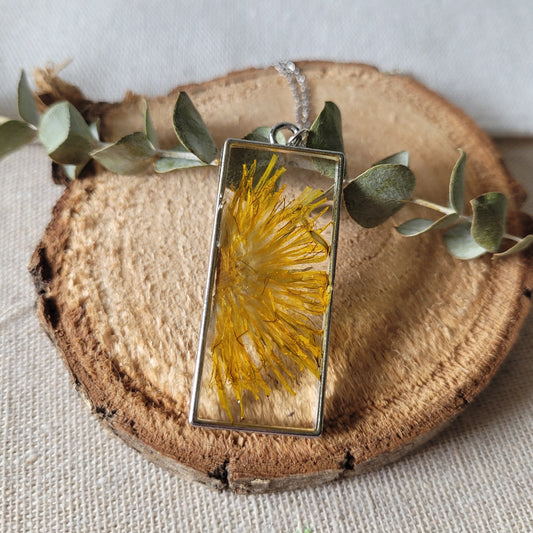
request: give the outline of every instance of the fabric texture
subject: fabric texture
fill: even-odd
[[[180,479],[153,465],[101,428],[74,390],[57,351],[40,328],[34,311],[35,293],[26,265],[50,218],[50,211],[63,189],[51,183],[49,162],[41,147],[33,145],[0,161],[0,244],[0,531],[233,532],[334,533],[348,531],[375,532],[513,532],[533,530],[533,315],[528,316],[517,343],[494,380],[472,405],[429,444],[398,462],[371,473],[315,488],[269,495],[247,496],[216,492]],[[227,2],[214,9],[209,2],[98,2],[77,2],[35,3],[2,1],[0,115],[14,114],[14,93],[19,67],[30,69],[52,59],[58,62],[69,56],[76,58],[66,77],[85,89],[91,99],[119,99],[127,88],[150,94],[164,93],[180,83],[205,80],[242,67],[267,65],[277,59],[318,58],[371,62],[386,70],[397,68],[414,73],[416,77],[452,100],[493,133],[533,133],[533,75],[523,51],[533,48],[531,3],[517,0],[503,4],[473,1],[465,11],[455,2],[404,2],[404,12],[394,2],[340,2],[326,11],[324,2],[249,4],[245,12]],[[509,169],[533,197],[533,142],[506,142],[499,145]],[[531,198],[523,210],[533,213]]]

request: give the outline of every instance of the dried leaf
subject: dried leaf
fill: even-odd
[[[148,139],[156,149],[158,146],[158,142],[157,135],[154,128],[151,118],[147,102],[144,100],[144,112],[145,132]]]
[[[460,214],[463,212],[464,204],[465,171],[466,159],[466,154],[460,149],[460,155],[452,171],[449,187],[449,207],[455,210],[455,212]]]
[[[472,236],[471,231],[471,223],[466,221],[448,230],[444,235],[444,240],[446,247],[451,254],[459,259],[467,260],[478,257],[486,253],[486,249],[479,245]]]
[[[99,132],[100,128],[100,120],[98,117],[98,119],[88,125],[92,138],[96,141],[100,141],[100,136]]]
[[[459,218],[459,215],[452,213],[442,217],[436,221],[420,218],[411,219],[396,227],[396,230],[401,234],[408,237],[415,236],[434,230],[447,228],[455,224]]]
[[[409,167],[410,159],[410,155],[408,151],[402,151],[391,155],[375,163],[371,166],[375,166],[383,164],[397,164]]]
[[[92,157],[109,170],[116,173],[124,175],[134,175],[146,172],[153,162],[156,154],[156,152],[147,137],[145,133],[137,132],[126,136],[110,146],[95,151],[91,153]]]
[[[35,129],[26,122],[15,120],[9,120],[0,124],[0,159],[4,158],[8,154],[17,150],[34,139],[37,133]]]
[[[307,147],[329,151],[344,152],[344,146],[343,142],[341,114],[339,109],[335,103],[327,101],[322,110],[310,128],[307,140]]]
[[[248,165],[255,160],[256,162],[256,171],[254,177],[254,183],[255,185],[266,168],[267,168],[271,158],[271,153],[263,149],[255,150],[251,147],[249,149],[241,151],[234,151],[232,154],[232,159],[227,171],[227,186],[235,189],[239,186],[242,176],[242,170],[244,164]],[[272,128],[268,127],[258,127],[250,133],[245,136],[244,140],[267,143],[270,143],[270,132]],[[282,145],[286,144],[286,139],[282,132],[278,131],[276,135],[276,140],[278,144]]]
[[[266,127],[259,127],[255,129],[250,133],[244,136],[244,140],[263,142],[270,143],[270,132],[272,128],[264,126]],[[285,137],[281,131],[278,131],[276,135],[276,142],[281,145],[285,145],[286,141]]]
[[[504,194],[497,192],[489,192],[478,197],[470,202],[473,209],[472,235],[476,242],[487,250],[493,252],[497,252],[502,240],[505,230],[505,224],[507,209],[507,199]]]
[[[342,124],[340,110],[333,102],[325,102],[324,107],[310,128],[306,143],[307,147],[317,149],[344,153],[344,149],[342,133]],[[335,179],[336,166],[330,162],[320,158],[314,158],[313,162],[318,171],[324,175],[329,177]]]
[[[81,172],[85,166],[85,164],[81,165],[62,165],[62,168],[65,174],[69,180],[73,180],[78,178]]]
[[[493,257],[503,257],[521,252],[533,244],[533,234],[529,234],[518,242],[508,249],[500,253],[496,253]]]
[[[75,107],[68,102],[60,102],[51,106],[42,116],[39,131],[40,140],[47,150],[49,156],[55,161],[62,164],[81,165],[86,163],[89,159],[89,153],[94,143],[89,127]]]
[[[21,118],[27,122],[37,127],[39,123],[40,116],[37,107],[33,94],[30,88],[26,73],[22,70],[18,86],[18,94],[17,99],[18,111]]]
[[[171,172],[172,171],[185,168],[190,168],[202,166],[206,166],[207,164],[199,160],[184,159],[177,157],[162,157],[156,161],[154,167],[156,172],[161,173]]]
[[[180,92],[174,108],[173,118],[173,122],[176,133],[182,145],[195,155],[202,161],[206,163],[211,163],[216,157],[218,150],[202,118],[189,97],[185,92]]]
[[[372,167],[348,184],[344,190],[344,200],[349,214],[356,222],[364,227],[369,228],[379,225],[402,208],[406,201],[410,200],[415,186],[415,176],[409,168],[402,165],[386,164]]]

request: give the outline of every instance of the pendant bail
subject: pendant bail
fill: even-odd
[[[288,140],[286,144],[289,146],[302,146],[306,137],[308,133],[308,129],[304,128],[300,128],[296,125],[292,123],[288,122],[281,122],[272,127],[270,134],[270,144],[279,144],[276,138],[279,131],[283,130],[287,130],[291,131],[292,135]]]

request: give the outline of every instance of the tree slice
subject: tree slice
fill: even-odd
[[[426,215],[419,210],[407,208],[378,229],[364,230],[342,213],[333,310],[323,436],[314,439],[193,428],[186,422],[198,338],[218,170],[201,168],[164,175],[125,177],[104,172],[69,184],[54,210],[52,219],[30,265],[39,291],[39,317],[60,350],[80,392],[96,415],[117,435],[153,461],[185,477],[213,486],[244,492],[263,492],[307,486],[359,473],[394,460],[430,438],[472,400],[488,382],[508,352],[527,313],[532,280],[530,254],[494,261],[487,257],[464,263],[449,256],[437,234],[409,239],[399,236],[392,228],[408,218]],[[510,178],[491,142],[465,114],[408,77],[381,73],[369,66],[312,62],[301,64],[309,84],[313,117],[327,99],[336,102],[342,113],[348,176],[355,176],[376,161],[396,151],[408,149],[418,181],[416,195],[437,202],[446,202],[448,179],[461,147],[467,152],[467,194],[471,197],[494,189],[504,192],[510,199],[509,225],[515,234],[525,234],[529,221],[517,212],[525,196],[520,186]],[[287,82],[272,69],[239,72],[224,78],[186,88],[220,147],[226,137],[241,137],[258,126],[274,124],[292,118],[295,106]],[[104,107],[102,130],[109,140],[142,128],[141,99],[131,94],[122,104]],[[172,110],[177,93],[148,101],[163,146],[176,145],[171,123]]]

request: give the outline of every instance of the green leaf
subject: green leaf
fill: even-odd
[[[344,199],[347,210],[351,217],[359,224],[367,228],[374,227],[384,222],[403,207],[406,201],[410,200],[415,186],[415,176],[409,168],[403,165],[384,164],[372,167],[359,176],[344,188]]]
[[[207,164],[199,160],[184,159],[177,157],[162,157],[156,161],[154,167],[156,172],[163,173],[170,172],[174,170],[186,168],[190,168],[202,166],[206,166]]]
[[[92,157],[105,167],[113,172],[124,175],[133,175],[145,172],[153,162],[156,152],[147,137],[145,133],[137,132],[126,136],[110,146],[92,152]]]
[[[487,250],[493,252],[497,251],[501,243],[505,230],[505,224],[507,209],[507,199],[504,194],[497,192],[489,192],[478,197],[470,202],[473,208],[472,235],[476,242]]]
[[[16,120],[8,120],[0,125],[0,159],[17,150],[34,139],[37,133],[35,129],[25,122]]]
[[[325,102],[324,107],[312,125],[309,131],[306,143],[306,147],[317,149],[331,151],[344,152],[342,132],[342,124],[340,110],[333,102]],[[313,162],[318,171],[334,180],[335,176],[335,165],[328,161],[318,158],[314,158]]]
[[[49,156],[55,161],[62,164],[83,165],[89,160],[89,153],[94,143],[90,129],[81,115],[73,105],[68,102],[59,102],[48,108],[41,118],[39,133],[40,140],[47,150]]]
[[[449,187],[449,207],[453,209],[460,214],[463,212],[464,204],[465,170],[466,160],[466,154],[459,148],[460,155],[452,171]]]
[[[25,71],[22,69],[18,85],[18,95],[17,99],[18,111],[21,118],[27,122],[36,126],[38,126],[40,116],[31,90],[29,84]]]
[[[184,92],[180,92],[174,108],[173,119],[174,129],[182,145],[198,157],[202,161],[206,163],[211,163],[216,157],[218,150],[202,118],[187,94]]]
[[[396,153],[389,156],[373,164],[372,166],[375,166],[383,164],[397,164],[409,167],[410,159],[410,155],[408,151],[402,151],[397,153]]]
[[[156,149],[158,146],[158,142],[157,135],[154,128],[151,118],[147,102],[144,100],[144,105],[145,107],[144,112],[145,132],[148,139]]]
[[[344,152],[344,146],[343,142],[341,114],[339,108],[332,102],[327,101],[322,110],[310,128],[306,145],[311,148],[331,151]]]
[[[66,176],[71,180],[77,179],[85,166],[85,164],[81,164],[83,165],[62,165],[62,168]]]
[[[270,162],[272,156],[271,152],[264,149],[258,150],[251,146],[245,150],[232,150],[231,161],[227,171],[226,185],[235,190],[241,182],[244,163],[249,167],[254,160],[256,161],[256,170],[254,178],[254,184],[255,186]],[[270,144],[270,127],[258,127],[250,133],[245,136],[244,140],[263,142]],[[276,137],[277,142],[282,145],[286,144],[286,139],[282,132],[278,131]]]
[[[256,141],[270,143],[270,132],[272,128],[268,127],[258,127],[248,134],[244,136],[244,140]],[[285,137],[281,131],[278,131],[276,135],[276,142],[281,145],[285,145],[286,141]]]
[[[99,128],[100,130],[100,118],[98,118],[93,122],[92,122],[88,125],[92,138],[96,141],[100,141]]]
[[[396,230],[401,234],[408,237],[415,236],[434,230],[447,228],[455,224],[459,218],[459,215],[452,213],[442,217],[436,221],[420,218],[411,219],[396,227]]]
[[[471,232],[471,223],[466,221],[448,230],[444,235],[444,240],[446,247],[451,254],[456,257],[463,260],[473,259],[482,255],[487,251],[482,247],[473,239]]]
[[[529,234],[511,247],[503,252],[494,254],[493,258],[494,257],[504,257],[513,254],[518,253],[524,250],[533,244],[533,234]]]

